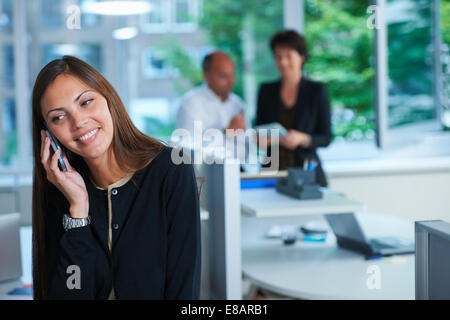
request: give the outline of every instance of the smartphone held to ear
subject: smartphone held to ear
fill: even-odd
[[[45,130],[47,137],[49,137],[53,151],[55,152],[59,149],[61,149],[61,148],[56,141],[50,131],[45,121],[44,122]],[[59,168],[63,171],[67,171],[67,167],[65,163],[63,158],[62,151],[61,152],[58,160]]]

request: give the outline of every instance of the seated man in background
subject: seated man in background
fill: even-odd
[[[224,131],[227,129],[245,129],[246,125],[243,111],[244,101],[232,92],[235,82],[235,71],[234,64],[229,56],[220,51],[216,51],[207,55],[204,59],[202,65],[203,70],[204,84],[191,90],[185,94],[181,101],[177,116],[177,128],[187,129],[192,135],[194,131],[194,121],[201,121],[203,131],[207,129],[214,128]]]

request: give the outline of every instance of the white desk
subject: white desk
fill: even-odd
[[[415,295],[414,276],[415,259],[413,254],[397,256],[375,260],[365,260],[362,255],[338,248],[335,242],[334,234],[326,243],[316,243],[298,242],[290,246],[283,245],[280,239],[266,239],[265,234],[272,224],[291,224],[300,225],[313,219],[325,222],[322,216],[315,215],[301,216],[263,218],[247,217],[242,217],[242,266],[243,274],[259,287],[294,298],[306,299],[414,299]],[[394,235],[414,240],[414,223],[394,217],[368,214],[357,214],[358,219],[368,238],[372,237]],[[370,276],[367,269],[372,265],[379,266],[381,289],[369,289],[366,282]]]
[[[327,189],[323,189],[323,199],[301,200],[279,193],[273,188],[261,188],[259,189],[247,189],[241,190],[241,212],[245,215],[260,217],[283,216],[287,216],[307,214],[343,213],[352,212],[361,212],[365,210],[364,204],[351,200],[339,193]]]

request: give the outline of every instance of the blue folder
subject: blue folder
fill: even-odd
[[[274,188],[277,181],[277,179],[253,179],[249,180],[241,180],[240,183],[240,188],[243,189],[250,189],[269,188]]]

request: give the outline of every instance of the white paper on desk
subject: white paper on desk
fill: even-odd
[[[273,225],[268,231],[266,234],[267,239],[268,238],[280,238],[284,234],[295,235],[299,235],[300,233],[298,226],[294,225]]]
[[[308,229],[313,230],[320,231],[324,233],[331,233],[332,231],[328,224],[323,220],[311,220],[313,221],[309,221],[305,224],[303,226]]]

